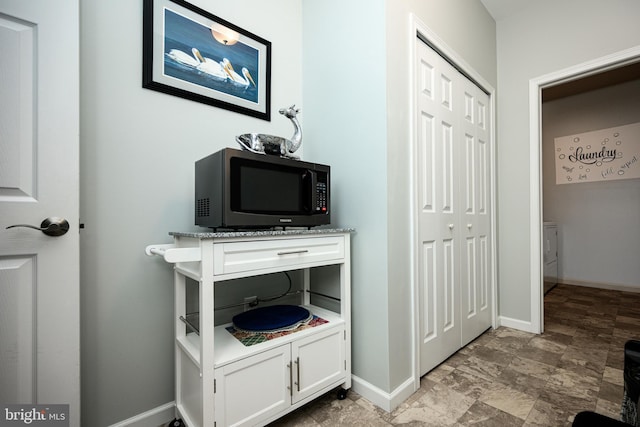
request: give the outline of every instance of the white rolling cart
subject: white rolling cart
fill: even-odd
[[[273,421],[336,387],[341,387],[338,398],[344,398],[351,384],[350,267],[350,229],[314,229],[306,230],[184,233],[173,232],[174,243],[147,246],[146,254],[162,256],[166,262],[174,264],[175,300],[175,347],[176,416],[188,426],[261,426]],[[217,283],[232,279],[282,272],[291,270],[303,270],[303,282],[300,303],[312,313],[329,322],[250,346],[245,346],[226,329],[230,324],[216,325],[214,321],[214,288]],[[335,284],[339,293],[339,310],[332,311],[312,304],[313,287],[311,268],[335,265],[340,272]],[[186,309],[186,283],[189,278],[199,284],[199,325],[188,321]]]

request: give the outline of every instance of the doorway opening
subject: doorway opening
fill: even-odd
[[[531,166],[530,170],[531,200],[530,232],[532,249],[531,256],[531,324],[533,332],[541,333],[544,329],[543,244],[543,199],[542,176],[542,101],[583,92],[601,87],[609,82],[621,82],[631,80],[630,76],[637,76],[640,69],[640,46],[623,51],[530,80],[529,92],[530,110],[530,144]]]

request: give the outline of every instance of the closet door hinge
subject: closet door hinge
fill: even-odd
[[[214,395],[217,391],[217,383],[215,378],[214,381]]]

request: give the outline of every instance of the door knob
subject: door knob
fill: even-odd
[[[17,224],[6,227],[6,229],[21,227],[29,228],[40,231],[49,236],[54,236],[52,237],[60,236],[66,234],[70,227],[68,222],[66,219],[57,217],[51,217],[43,220],[40,227],[35,226],[26,224]]]

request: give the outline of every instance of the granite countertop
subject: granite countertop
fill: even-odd
[[[327,228],[301,229],[291,228],[293,229],[277,230],[255,230],[231,231],[215,232],[211,231],[195,232],[169,232],[169,235],[179,237],[190,237],[203,239],[212,238],[231,238],[254,237],[277,236],[311,235],[331,234],[340,233],[352,233],[356,230],[352,228]]]

